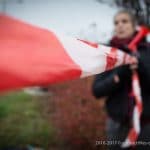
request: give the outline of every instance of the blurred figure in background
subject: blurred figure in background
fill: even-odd
[[[131,82],[132,69],[131,65],[126,65],[119,67],[110,71],[97,75],[93,84],[93,93],[96,98],[101,98],[106,97],[106,108],[108,113],[108,117],[106,125],[107,135],[107,141],[118,141],[123,142],[127,136],[128,132],[131,127],[132,116],[134,104],[134,98],[131,92],[132,90]],[[150,45],[147,43],[146,38],[143,38],[137,46],[139,59],[138,60],[137,69],[139,74],[142,93],[143,103],[143,111],[141,119],[141,132],[138,141],[146,142],[150,142],[150,94],[149,90],[150,86]],[[115,34],[112,38],[109,45],[124,50],[128,45],[134,38],[137,33],[136,28],[136,21],[134,15],[126,10],[122,10],[115,15],[114,20],[114,26]],[[112,145],[108,146],[108,149],[113,150],[118,150],[122,149],[119,144],[115,144],[117,145]],[[144,149],[150,149],[150,145],[142,145],[136,145],[135,149],[141,149],[143,150],[143,146],[144,146]]]

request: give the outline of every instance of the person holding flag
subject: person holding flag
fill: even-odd
[[[134,96],[136,96],[136,103],[138,107],[135,107],[134,120],[135,125],[128,139],[131,141],[135,141],[139,133],[139,120],[142,108],[141,101],[138,76],[135,70],[138,66],[142,88],[142,94],[144,101],[144,105],[146,105],[144,115],[146,119],[149,118],[148,104],[149,92],[148,94],[149,77],[150,73],[148,68],[149,66],[149,48],[145,43],[144,39],[138,47],[140,53],[128,54],[118,49],[119,48],[125,49],[121,46],[128,44],[132,39],[135,34],[135,23],[133,17],[128,13],[123,12],[116,15],[115,20],[115,25],[116,37],[113,38],[111,42],[112,47],[101,45],[78,39],[65,36],[50,30],[39,27],[3,14],[0,14],[0,66],[0,74],[1,78],[0,87],[0,92],[5,92],[22,88],[38,86],[44,87],[48,85],[89,76],[107,71],[122,65],[129,64],[134,71],[133,86]],[[126,66],[117,68],[113,71],[107,72],[98,76],[93,87],[95,96],[100,97],[109,95],[109,99],[107,103],[109,113],[114,120],[123,122],[124,118],[129,118],[130,114],[133,111],[126,110],[128,104],[127,99],[132,99],[132,92],[130,92],[130,69]],[[134,39],[129,48],[135,48],[134,44],[138,41]],[[138,62],[137,55],[139,59],[139,64],[136,63]],[[127,82],[123,79],[127,77]],[[134,106],[130,103],[130,107]],[[141,32],[138,38],[141,37]],[[131,94],[127,96],[128,93]],[[140,69],[145,68],[147,69]]]
[[[138,60],[136,64],[126,65],[121,66],[109,71],[97,75],[94,81],[92,89],[95,97],[99,99],[106,98],[106,108],[108,113],[108,117],[106,125],[107,140],[111,142],[115,142],[115,144],[110,144],[107,149],[114,150],[118,150],[123,149],[122,144],[125,140],[133,123],[136,127],[136,120],[134,123],[134,115],[137,116],[137,113],[133,111],[135,106],[135,96],[132,90],[132,74],[133,70],[137,70],[139,77],[139,81],[141,88],[141,94],[143,105],[143,107],[141,103],[141,112],[143,108],[141,116],[141,132],[138,137],[137,143],[132,143],[137,150],[145,148],[149,150],[150,146],[148,143],[150,140],[150,94],[149,90],[150,84],[150,44],[147,42],[146,37],[141,38],[139,43],[136,45],[137,49],[136,53],[131,51],[128,47],[133,42],[140,31],[136,30],[137,25],[136,20],[134,16],[131,12],[125,10],[121,10],[115,15],[114,20],[114,25],[115,33],[114,37],[110,41],[110,46],[116,47],[131,54],[131,55],[136,56]],[[138,136],[132,133],[129,138],[133,139]],[[125,147],[131,148],[126,145]],[[138,117],[140,120],[140,114]],[[142,142],[139,145],[138,142]],[[135,140],[130,140],[133,141]]]

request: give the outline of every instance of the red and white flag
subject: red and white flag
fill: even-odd
[[[48,85],[53,83],[60,82],[77,78],[84,77],[100,73],[125,63],[126,54],[114,48],[108,47],[101,45],[93,44],[80,40],[73,38],[67,37],[60,35],[48,30],[33,26],[13,18],[1,14],[0,17],[0,80],[0,91],[4,91],[32,86],[41,86]]]

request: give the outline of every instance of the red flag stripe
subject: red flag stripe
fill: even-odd
[[[137,140],[138,136],[138,135],[134,128],[132,128],[130,134],[129,135],[129,139],[131,143],[133,143]]]
[[[73,61],[70,57],[66,52],[63,46],[58,39],[52,32],[42,29],[31,26],[9,18],[5,16],[0,16],[0,60],[1,60],[0,67],[0,75],[1,77],[0,90],[5,90],[10,88],[19,87],[25,86],[26,84],[35,85],[41,85],[58,82],[56,81],[61,78],[62,81],[72,79],[77,77],[81,75],[81,68],[75,63]],[[59,77],[58,71],[63,73]],[[57,75],[53,76],[54,72]],[[56,67],[57,64],[57,69]]]
[[[115,58],[116,58],[117,54],[117,49],[115,48],[111,48],[110,54],[107,56],[107,59],[106,70],[108,70],[112,69],[115,65],[117,61],[117,59],[114,59],[113,60],[112,56]]]

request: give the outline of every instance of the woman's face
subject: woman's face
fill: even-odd
[[[116,37],[121,38],[119,39],[124,39],[129,38],[134,34],[135,30],[134,26],[129,15],[125,13],[123,13],[116,15],[116,16],[114,20],[115,32]]]

